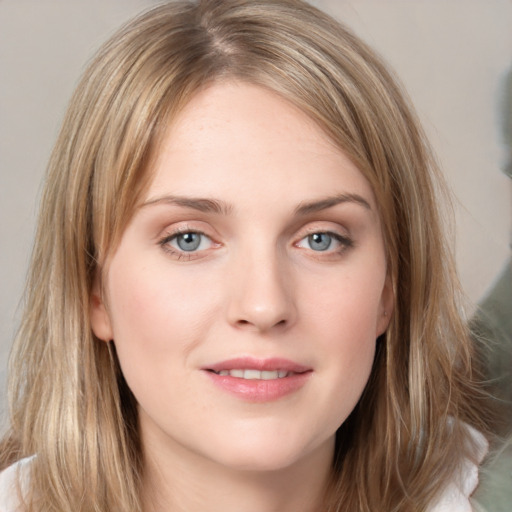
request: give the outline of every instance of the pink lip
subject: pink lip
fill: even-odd
[[[246,401],[255,402],[267,402],[274,401],[295,392],[302,388],[312,374],[311,368],[286,359],[277,358],[265,359],[259,359],[246,357],[227,360],[216,363],[203,369],[212,382],[222,389]],[[229,376],[222,376],[215,372],[235,369],[250,369],[262,371],[284,371],[291,372],[291,375],[281,378],[267,380],[259,379],[250,380]]]

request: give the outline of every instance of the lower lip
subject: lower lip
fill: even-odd
[[[210,371],[206,372],[215,385],[228,392],[246,401],[255,402],[267,402],[274,401],[296,392],[302,388],[311,375],[311,371],[295,374],[284,378],[267,380],[256,379],[252,380],[220,375]]]

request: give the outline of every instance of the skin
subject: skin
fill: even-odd
[[[354,408],[369,378],[377,337],[386,330],[393,305],[379,216],[371,187],[359,170],[307,116],[275,93],[253,85],[230,81],[216,83],[197,94],[170,125],[147,195],[135,213],[108,265],[104,298],[97,287],[92,302],[91,323],[98,338],[115,343],[123,373],[138,402],[146,469],[144,484],[147,509],[187,511],[315,511],[325,488],[332,462],[335,432]],[[214,384],[205,368],[234,357],[285,358],[309,368],[309,376],[299,389],[276,400],[249,401]],[[190,231],[202,233],[198,250],[184,251],[180,248]],[[326,250],[310,236],[317,232],[321,242],[332,240]]]

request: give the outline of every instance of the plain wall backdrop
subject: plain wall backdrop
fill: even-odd
[[[512,0],[317,0],[312,2],[345,22],[382,54],[396,71],[411,96],[455,194],[457,227],[455,244],[459,270],[466,293],[475,302],[484,295],[510,254],[511,202],[511,183],[499,169],[504,166],[506,155],[500,130],[500,98],[503,80],[512,65]],[[83,68],[98,46],[123,22],[140,11],[159,2],[149,0],[0,0],[0,416],[5,406],[5,372],[9,349],[20,315],[20,302],[31,249],[42,181],[47,161],[69,98]]]

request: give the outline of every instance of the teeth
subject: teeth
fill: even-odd
[[[251,369],[233,369],[231,370],[222,370],[216,373],[221,376],[228,376],[250,380],[271,380],[285,378],[292,373],[283,370],[267,371],[262,371]]]

